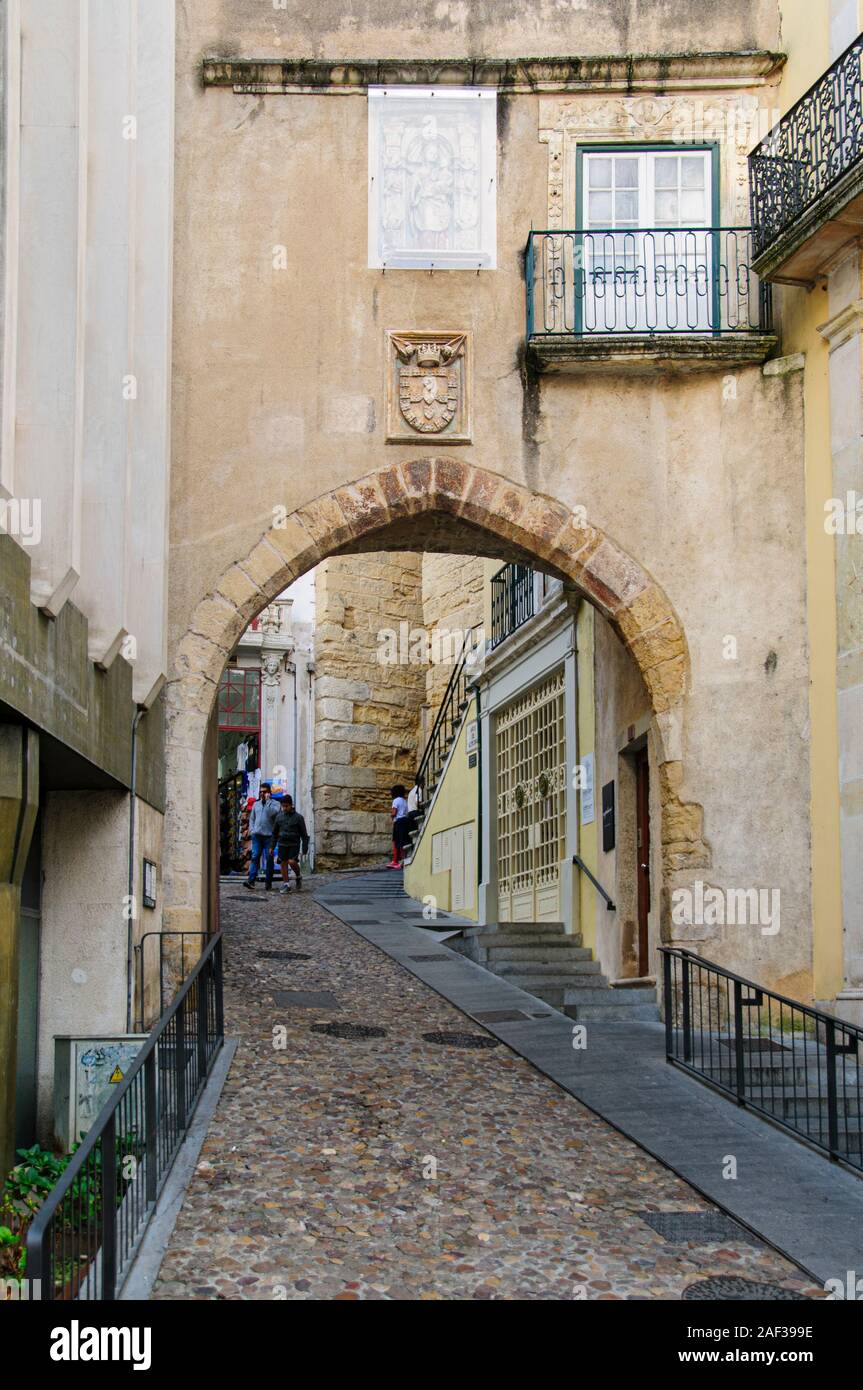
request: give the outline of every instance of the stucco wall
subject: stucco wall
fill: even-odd
[[[520,0],[445,0],[414,11],[395,0],[354,0],[348,5],[329,0],[311,7],[298,0],[180,0],[180,35],[195,38],[208,51],[249,56],[315,56],[334,57],[474,56],[595,55],[656,52],[713,51],[779,46],[779,22],[777,0],[724,0],[720,7],[707,0],[581,0],[537,0],[526,7]]]
[[[477,826],[478,804],[478,777],[476,768],[469,767],[467,748],[467,727],[475,716],[475,700],[472,700],[451,753],[447,768],[430,812],[424,822],[411,864],[405,870],[404,882],[407,893],[417,899],[434,898],[431,908],[449,912],[452,906],[451,873],[449,869],[436,873],[432,873],[432,839],[437,833],[468,823]],[[477,886],[475,882],[471,887],[470,906],[459,908],[459,914],[477,921]],[[474,829],[474,873],[476,869],[476,847],[479,837]]]
[[[128,885],[129,800],[122,792],[55,792],[48,795],[43,812],[43,886],[41,932],[39,1047],[39,1133],[43,1140],[50,1140],[53,1109],[54,1036],[68,1034],[78,1036],[123,1035],[126,1030],[126,985],[127,925],[123,911]],[[145,811],[141,824],[145,844],[154,844],[155,812]]]
[[[535,379],[524,367],[523,247],[529,227],[545,225],[549,204],[548,147],[539,141],[539,98],[529,95],[499,97],[498,270],[482,274],[373,271],[366,267],[366,102],[361,94],[261,95],[201,89],[201,53],[384,53],[394,34],[356,8],[330,25],[326,7],[298,25],[295,8],[266,15],[255,5],[183,5],[179,47],[174,432],[171,603],[174,637],[185,631],[195,606],[233,562],[248,555],[280,504],[289,510],[337,485],[417,452],[384,442],[386,328],[472,332],[475,368],[473,441],[450,452],[586,512],[662,585],[684,623],[692,666],[691,688],[672,758],[682,759],[681,799],[702,805],[715,880],[783,886],[782,932],[744,947],[734,963],[792,988],[808,968],[809,823],[807,801],[807,667],[802,459],[803,399],[799,375],[765,378],[757,367],[691,377]],[[544,52],[776,46],[776,7],[771,4],[543,8],[526,23],[505,5],[482,9],[495,23],[478,24],[479,7],[460,7],[466,29],[426,14],[415,36],[398,14],[398,50],[404,55],[433,51]],[[741,199],[723,161],[722,213],[731,219]],[[733,663],[722,655],[726,635],[738,639]],[[274,269],[274,247],[286,247],[286,269]],[[760,100],[771,106],[776,91],[761,89]]]

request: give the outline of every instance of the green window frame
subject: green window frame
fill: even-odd
[[[606,153],[613,155],[652,153],[669,153],[704,152],[709,155],[710,197],[710,219],[708,230],[716,232],[719,227],[721,203],[719,141],[680,141],[634,142],[622,141],[579,142],[576,149],[575,214],[575,230],[578,235],[587,231],[585,209],[585,156]],[[718,277],[713,273],[711,289],[713,333],[717,337],[721,331]],[[583,308],[580,300],[575,301],[575,330],[580,336],[583,332]],[[718,259],[718,248],[715,235],[712,240],[714,260]]]

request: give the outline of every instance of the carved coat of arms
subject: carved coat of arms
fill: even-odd
[[[394,355],[392,369],[394,376],[391,405],[396,406],[401,420],[394,420],[391,409],[389,437],[393,439],[432,435],[440,435],[462,443],[466,437],[466,335],[410,335],[390,334]]]

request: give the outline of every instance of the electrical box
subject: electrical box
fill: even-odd
[[[54,1108],[56,1141],[66,1152],[86,1134],[111,1094],[113,1088],[121,1082],[147,1038],[146,1033],[106,1037],[55,1036]]]

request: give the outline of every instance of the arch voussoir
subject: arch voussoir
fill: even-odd
[[[670,600],[652,576],[607,535],[556,498],[534,493],[517,483],[454,455],[441,458],[405,458],[320,496],[275,519],[245,558],[231,565],[197,605],[177,649],[168,686],[169,809],[176,816],[183,805],[187,819],[197,792],[195,758],[200,766],[208,720],[227,658],[252,618],[284,588],[328,556],[418,515],[434,513],[457,517],[520,553],[535,556],[573,584],[610,622],[641,672],[653,708],[660,768],[663,865],[668,880],[694,864],[709,865],[710,851],[703,837],[703,810],[683,797],[682,714],[690,670],[686,635]],[[189,884],[195,875],[194,856],[185,855],[174,867],[176,917],[189,917],[197,899]],[[172,869],[166,864],[166,902],[171,898]]]

